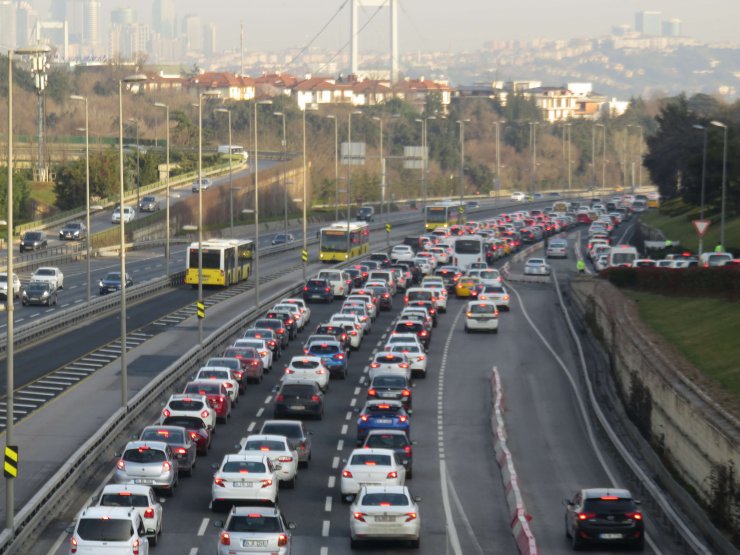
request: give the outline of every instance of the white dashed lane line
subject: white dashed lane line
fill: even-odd
[[[328,478],[328,482],[327,486],[329,489],[333,489],[335,487],[336,481],[336,477],[332,475]]]
[[[272,400],[273,397],[270,395],[265,399],[264,404],[269,404]]]
[[[346,435],[348,431],[348,425],[346,424],[344,424],[341,429],[341,435]]]
[[[330,521],[326,520],[324,522],[323,520],[322,531],[322,537],[327,537],[329,536],[330,528]]]
[[[344,440],[340,439],[337,443],[337,451],[342,451],[344,447]]]
[[[210,518],[203,518],[197,534],[199,536],[203,536],[205,533],[207,529],[209,522]]]
[[[256,421],[255,423],[254,421],[250,423],[247,429],[247,432],[251,433],[254,429],[256,425]]]
[[[346,413],[345,420],[350,420],[352,417],[352,411],[349,411]]]
[[[324,508],[325,512],[331,512],[332,508],[332,497],[328,495],[325,499],[325,504]]]
[[[261,408],[257,411],[256,416],[258,418],[260,418],[264,412],[264,408]]]
[[[333,469],[337,469],[339,466],[340,458],[337,456],[335,456],[332,461],[332,467]]]

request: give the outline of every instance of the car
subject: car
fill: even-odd
[[[285,305],[295,305],[300,312],[302,313],[304,322],[304,326],[310,322],[312,312],[306,301],[302,299],[296,298],[286,298],[281,300],[278,304]]]
[[[381,351],[373,355],[373,359],[369,366],[369,376],[371,380],[376,376],[381,375],[399,375],[410,381],[411,377],[411,370],[407,356],[403,352]]]
[[[31,281],[27,286],[23,288],[21,295],[21,301],[23,306],[34,305],[40,305],[53,306],[57,305],[58,299],[58,292],[49,283],[42,281]]]
[[[333,290],[328,280],[326,279],[309,279],[304,286],[302,295],[305,302],[309,302],[315,300],[319,300],[330,304],[334,298]]]
[[[59,233],[59,239],[63,241],[69,240],[78,241],[87,238],[87,229],[84,223],[77,221],[73,222],[69,222],[63,226]]]
[[[329,388],[330,376],[330,372],[323,364],[323,358],[315,356],[299,356],[292,357],[290,362],[285,368],[285,378],[295,378],[315,381],[322,391],[326,392]]]
[[[349,509],[351,548],[357,548],[361,544],[373,540],[396,540],[407,541],[411,548],[418,549],[420,545],[421,518],[417,502],[419,498],[413,498],[405,485],[368,485],[361,488]]]
[[[526,261],[524,269],[524,275],[543,275],[547,276],[550,275],[551,271],[550,267],[544,259],[540,258],[531,258]]]
[[[526,194],[522,192],[513,192],[510,197],[511,201],[521,202],[526,200]]]
[[[394,451],[389,449],[356,448],[350,454],[341,473],[340,484],[340,492],[343,500],[349,500],[359,492],[362,486],[367,484],[378,485],[403,485],[405,481],[405,467],[397,461]]]
[[[370,285],[366,283],[362,291],[366,291],[370,293],[378,299],[378,309],[381,311],[388,311],[392,310],[393,302],[393,297],[389,288],[384,284]]]
[[[261,328],[250,328],[244,332],[243,339],[260,339],[266,342],[273,354],[273,360],[281,359],[282,354],[282,350],[280,337],[271,329]]]
[[[372,376],[367,392],[367,399],[400,401],[406,411],[410,413],[413,405],[413,401],[412,391],[409,378],[397,373],[383,373]]]
[[[455,296],[458,298],[475,298],[477,295],[477,288],[481,282],[480,278],[468,276],[462,276],[455,285]]]
[[[590,488],[577,491],[571,499],[565,499],[565,535],[570,539],[572,547],[576,549],[588,544],[613,545],[627,544],[640,551],[644,549],[645,537],[645,528],[644,515],[639,509],[639,504],[628,490],[613,488]]]
[[[349,351],[352,345],[351,338],[342,324],[338,322],[330,322],[317,325],[317,326],[312,335],[308,337],[304,346],[304,354],[310,343],[315,342],[317,335],[326,335],[337,341],[341,344],[343,349]],[[353,318],[356,322],[357,320],[356,316],[352,315],[344,315]]]
[[[222,367],[230,369],[233,379],[237,382],[239,389],[239,393],[242,394],[246,389],[248,378],[242,367],[241,361],[236,357],[211,357],[205,364],[206,367]],[[272,352],[266,346],[265,349],[270,357]],[[244,340],[236,340],[238,342]],[[244,345],[247,346],[254,346],[252,345]]]
[[[343,330],[348,340],[346,347],[351,350],[358,350],[364,336],[364,328],[358,317],[353,314],[336,314],[332,316],[328,327],[332,327],[337,326]]]
[[[385,268],[390,265],[391,261],[387,253],[381,252],[375,252],[371,253],[368,259],[370,261],[377,261],[380,265],[379,269]]]
[[[283,379],[274,398],[273,410],[274,418],[279,418],[291,415],[311,416],[319,420],[323,419],[324,409],[324,395],[317,382],[311,379],[291,378]]]
[[[480,330],[498,333],[498,328],[499,312],[495,302],[488,300],[482,301],[478,300],[469,302],[466,308],[465,331],[467,333]]]
[[[210,406],[207,397],[202,395],[172,394],[162,411],[162,415],[160,418],[160,424],[164,424],[165,420],[172,417],[182,416],[186,416],[198,418],[202,420],[210,432],[214,431],[216,424],[216,412]]]
[[[299,420],[266,420],[262,425],[259,434],[271,434],[284,436],[287,438],[290,448],[298,453],[300,466],[307,467],[311,459],[312,447],[311,432],[307,432],[303,422]]]
[[[434,303],[438,313],[446,313],[447,309],[448,299],[448,294],[447,289],[443,286],[426,285],[434,294]]]
[[[426,378],[427,372],[427,359],[423,347],[417,343],[398,343],[390,345],[385,345],[384,350],[396,353],[402,353],[407,357],[412,377]]]
[[[632,266],[636,268],[655,267],[656,265],[656,261],[651,259],[635,259],[632,264]]]
[[[237,447],[240,454],[252,454],[256,452],[268,457],[273,465],[278,479],[291,489],[295,487],[297,477],[298,465],[298,454],[295,450],[291,448],[286,437],[281,435],[267,434],[252,434],[241,440]]]
[[[148,533],[141,516],[136,508],[121,507],[91,506],[82,511],[75,524],[70,530],[70,552],[79,555],[98,555],[102,552],[112,555],[118,555],[134,553],[141,555],[150,555]]]
[[[390,252],[389,257],[391,261],[402,261],[413,260],[416,255],[414,251],[410,246],[406,245],[397,245],[392,248]]]
[[[435,269],[434,275],[442,278],[444,285],[450,293],[455,291],[456,284],[462,275],[462,272],[456,266],[448,265]]]
[[[560,239],[553,239],[548,242],[548,245],[546,251],[546,258],[568,258],[568,244],[566,240]]]
[[[42,250],[47,248],[48,242],[46,234],[42,231],[27,231],[21,235],[19,246],[19,252]]]
[[[219,535],[217,550],[217,555],[246,555],[254,553],[255,548],[261,549],[266,553],[277,555],[290,555],[292,551],[292,536],[291,531],[295,528],[295,524],[286,521],[278,508],[267,508],[250,506],[244,507],[233,506],[225,522],[216,520],[213,525],[222,529]]]
[[[148,195],[141,198],[141,200],[138,205],[139,212],[155,212],[160,210],[160,204],[156,197],[151,195]]]
[[[283,311],[272,310],[266,313],[264,317],[266,319],[272,319],[282,321],[282,327],[287,334],[289,340],[294,339],[298,333],[298,324],[294,317],[292,307],[288,307]]]
[[[369,223],[373,222],[375,213],[374,207],[367,206],[363,206],[358,209],[356,217],[358,221],[365,221]]]
[[[112,272],[108,272],[104,278],[99,281],[99,294],[103,295],[120,290],[122,282],[121,279],[121,273],[117,271]],[[133,286],[133,280],[127,272],[126,275],[126,280],[125,284],[126,288]]]
[[[308,316],[304,309],[303,311],[300,306],[290,303],[286,303],[280,302],[272,307],[271,312],[288,312],[292,315],[293,319],[296,324],[298,333],[302,331],[308,322]]]
[[[365,293],[359,293],[355,290],[352,294],[347,297],[345,304],[348,302],[364,302],[371,318],[374,320],[377,318],[378,312],[378,305],[376,304],[377,298],[369,292]],[[361,289],[358,291],[362,291]]]
[[[510,311],[510,297],[505,287],[498,285],[482,285],[479,290],[478,297],[478,301],[490,301],[494,302],[498,310],[503,310]]]
[[[124,223],[129,223],[134,220],[136,216],[136,212],[134,208],[123,206],[123,219]],[[116,207],[112,214],[111,221],[114,225],[121,222],[121,214],[120,207]]]
[[[253,327],[260,329],[270,329],[276,334],[280,341],[281,349],[284,349],[288,346],[290,338],[290,333],[284,326],[284,322],[277,318],[259,318],[254,322]]]
[[[204,191],[210,188],[212,184],[212,180],[208,178],[201,178],[200,181],[196,178],[192,185],[192,192],[195,193],[199,192],[200,189]]]
[[[410,424],[408,414],[403,407],[402,402],[389,400],[367,400],[357,420],[357,443],[361,444],[371,429],[399,429],[405,432],[410,438]]]
[[[426,329],[425,325],[417,321],[405,320],[401,320],[396,323],[391,333],[392,335],[399,334],[415,334],[418,338],[425,350],[428,350],[431,338],[431,331]]]
[[[243,374],[243,379],[250,380],[257,383],[261,383],[264,377],[265,369],[261,353],[255,348],[247,346],[231,346],[224,350],[222,354],[222,358],[235,358],[239,360]]]
[[[223,384],[231,399],[232,405],[238,404],[240,390],[240,386],[239,382],[233,374],[231,369],[227,367],[209,366],[205,366],[200,368],[196,374],[192,379],[194,381],[203,381],[212,380]]]
[[[171,448],[167,443],[160,441],[129,441],[116,463],[113,479],[116,484],[136,484],[150,486],[157,490],[172,496],[178,483],[178,462]]]
[[[340,310],[339,314],[346,315],[355,315],[363,327],[364,334],[370,334],[372,330],[372,318],[368,309],[367,308],[365,303],[361,302],[345,302]]]
[[[169,445],[173,452],[178,464],[178,471],[187,476],[191,476],[196,464],[197,446],[188,432],[184,427],[176,426],[152,425],[144,428],[138,438],[139,441],[158,441],[163,442]]]
[[[172,416],[159,419],[162,426],[175,426],[184,428],[193,442],[196,444],[196,453],[199,455],[206,455],[211,446],[211,431],[200,416]]]
[[[115,507],[136,510],[141,518],[149,541],[149,546],[156,546],[162,529],[163,508],[153,489],[149,486],[139,485],[128,485],[108,484],[103,489],[93,507]]]
[[[30,281],[43,282],[49,283],[52,289],[64,289],[64,276],[62,271],[56,267],[39,267],[31,275]]]
[[[352,282],[351,276],[342,270],[321,270],[316,277],[316,279],[327,281],[332,290],[334,297],[344,297],[350,293]]]
[[[188,395],[202,395],[206,397],[208,405],[215,411],[216,417],[225,423],[231,415],[232,406],[231,395],[225,385],[221,382],[213,380],[201,380],[188,382],[183,389],[183,394]]]
[[[369,432],[362,446],[363,448],[390,449],[394,451],[397,460],[401,462],[406,470],[406,480],[412,479],[413,475],[413,447],[405,432],[398,430],[377,429]]]
[[[0,272],[0,299],[7,299],[8,291],[8,276],[7,272]],[[21,282],[18,276],[14,272],[12,282],[13,280],[12,290],[13,288],[13,297],[16,299],[20,297],[21,287]]]
[[[481,284],[490,285],[500,285],[503,283],[503,279],[499,271],[500,270],[487,268],[483,269],[469,269],[467,276],[479,278]]]
[[[293,243],[295,239],[294,235],[290,233],[277,233],[271,242],[271,245],[275,246],[276,245],[283,245]]]
[[[256,350],[261,360],[264,373],[268,373],[271,371],[274,360],[274,354],[269,345],[268,341],[264,339],[242,338],[235,341],[233,347],[238,348],[251,348]],[[244,381],[246,384],[247,377],[244,373]],[[241,370],[241,363],[239,363],[239,367]]]
[[[337,376],[341,379],[345,379],[348,372],[348,356],[344,347],[337,340],[327,340],[325,341],[312,341],[304,350],[304,354],[321,358],[324,365],[329,371],[331,375]]]
[[[220,464],[212,465],[215,470],[211,486],[211,509],[215,512],[221,511],[223,506],[236,503],[253,505],[260,504],[276,507],[278,502],[278,478],[273,465],[265,454],[248,452],[249,453],[229,454],[225,455]]]

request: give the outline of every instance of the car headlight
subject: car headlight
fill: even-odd
[[[47,297],[49,294],[49,292],[48,291],[44,291],[42,295],[43,297]]]
[[[101,281],[103,280],[99,281],[99,287],[103,287],[103,281]]]

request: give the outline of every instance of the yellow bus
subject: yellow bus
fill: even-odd
[[[435,204],[426,207],[425,216],[425,227],[426,231],[430,232],[439,227],[450,227],[464,220],[464,205],[459,202],[443,202]]]
[[[358,256],[367,253],[369,249],[369,228],[366,222],[336,222],[320,230],[320,261],[325,262],[344,261]]]
[[[202,261],[203,285],[212,285],[226,287],[248,279],[251,272],[251,266],[255,248],[253,240],[243,239],[211,239],[202,243]],[[198,282],[198,253],[199,245],[197,241],[189,246],[186,262],[186,270],[185,283],[197,286]]]

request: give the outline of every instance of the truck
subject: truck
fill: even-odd
[[[222,155],[228,155],[229,153],[233,156],[242,158],[245,162],[248,160],[248,154],[244,147],[239,145],[218,145],[218,153]]]

